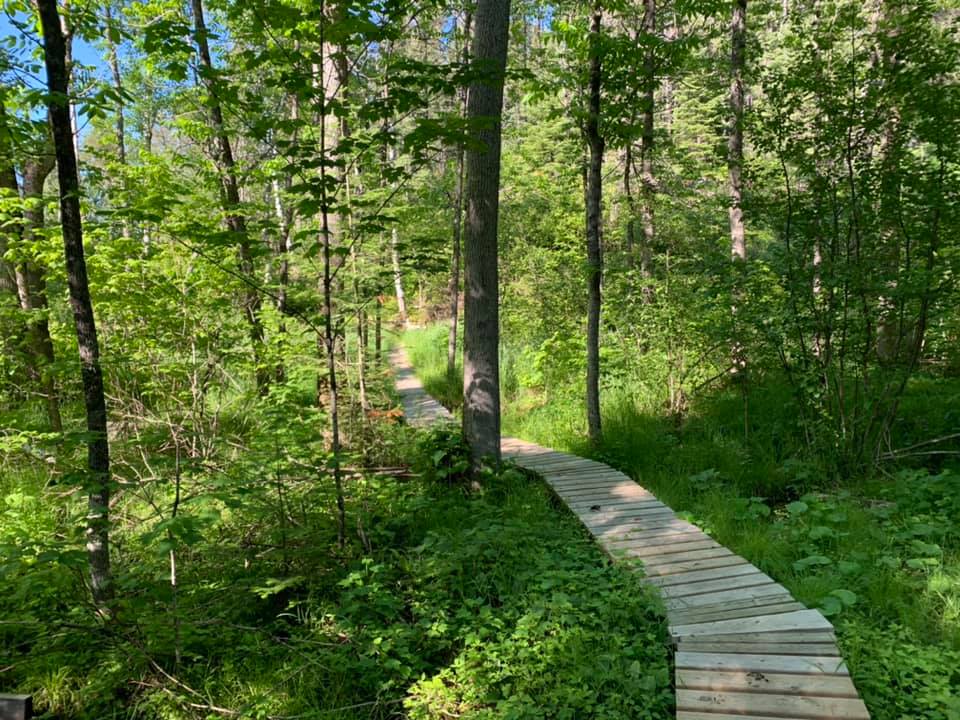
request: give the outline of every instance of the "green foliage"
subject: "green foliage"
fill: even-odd
[[[666,630],[654,602],[628,569],[610,565],[572,517],[553,508],[547,487],[514,471],[485,475],[481,489],[468,495],[444,482],[365,475],[351,479],[348,510],[352,527],[361,528],[341,553],[330,552],[335,532],[329,478],[298,473],[301,458],[252,447],[233,461],[229,495],[190,499],[177,516],[118,528],[114,542],[125,548],[118,574],[125,596],[119,624],[112,629],[92,625],[83,604],[84,589],[68,555],[43,555],[40,544],[59,545],[62,512],[80,505],[44,488],[45,472],[5,466],[0,545],[22,549],[22,560],[5,553],[0,609],[12,623],[0,626],[0,644],[17,652],[9,686],[35,693],[39,710],[74,717],[122,717],[132,702],[142,718],[192,716],[191,702],[229,708],[246,716],[334,713],[343,718],[395,717],[402,704],[413,718],[445,718],[452,709],[467,717],[667,717],[672,701]],[[442,432],[420,437],[417,464],[436,468],[438,450],[460,456],[463,445],[456,433]],[[167,576],[170,549],[178,556],[178,592],[173,597]],[[144,513],[148,506],[128,497],[125,512]],[[166,492],[152,495],[155,505],[171,500]]]
[[[856,683],[874,717],[893,720],[905,717],[950,718],[955,714],[958,679],[953,669],[960,647],[960,539],[957,470],[905,468],[890,476],[839,483],[808,450],[802,434],[791,432],[794,409],[787,388],[770,384],[751,391],[749,435],[743,437],[742,398],[736,389],[703,398],[692,405],[682,426],[664,412],[659,388],[631,381],[632,394],[607,390],[604,419],[605,442],[595,449],[585,444],[582,400],[572,392],[556,392],[548,404],[540,403],[541,387],[522,389],[505,403],[505,432],[550,446],[594,456],[628,473],[664,501],[789,588],[798,599],[830,616]],[[904,401],[916,412],[903,432],[912,434],[917,426],[936,426],[949,413],[954,384],[940,380],[940,397],[933,398],[924,384],[909,388]],[[579,381],[571,373],[565,385]],[[891,441],[906,443],[909,435]]]
[[[471,466],[470,449],[464,442],[461,434],[451,426],[440,426],[429,431],[419,440],[418,447],[419,456],[426,461],[424,472],[429,479],[450,485],[462,483],[469,478]]]

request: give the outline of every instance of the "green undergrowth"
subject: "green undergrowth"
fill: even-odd
[[[385,421],[368,427],[365,458],[353,448],[347,475],[347,539],[342,549],[337,542],[331,478],[309,468],[323,456],[310,457],[311,413],[297,421],[298,398],[291,398],[274,422],[258,416],[256,437],[241,455],[220,458],[216,467],[191,466],[182,481],[190,487],[175,518],[157,519],[149,505],[170,509],[170,475],[139,491],[124,489],[115,508],[114,553],[120,608],[117,622],[106,628],[94,621],[83,583],[82,498],[51,476],[48,465],[11,448],[0,457],[0,691],[32,692],[40,715],[49,718],[381,718],[667,718],[673,715],[667,635],[656,599],[641,591],[634,574],[608,561],[541,483],[513,470],[484,475],[478,489],[464,481],[465,451],[456,434],[420,434]],[[170,550],[177,552],[177,590],[170,587]],[[370,466],[400,468],[389,473],[373,471]]]
[[[562,389],[507,387],[504,398],[503,433],[602,460],[626,472],[683,515],[788,587],[799,600],[824,612],[836,627],[841,648],[873,717],[882,719],[927,718],[940,720],[960,718],[960,471],[948,465],[888,467],[873,477],[838,478],[829,474],[825,460],[808,454],[796,444],[796,417],[788,390],[773,383],[750,390],[748,434],[745,439],[742,396],[736,389],[697,399],[681,424],[665,414],[661,397],[643,380],[603,387],[604,443],[593,449],[587,443],[580,378],[570,378]],[[896,440],[901,447],[955,428],[960,387],[954,380],[920,380],[909,387]],[[416,349],[413,362],[433,386],[454,393],[460,381],[446,379],[436,329],[406,335]],[[500,369],[506,378],[518,373],[517,366]],[[523,353],[504,352],[506,362]]]

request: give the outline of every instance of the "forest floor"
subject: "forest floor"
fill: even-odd
[[[751,389],[750,438],[744,438],[743,402],[738,391],[722,392],[694,403],[683,423],[648,409],[656,404],[610,391],[615,400],[604,408],[604,444],[592,449],[586,442],[583,403],[574,378],[566,391],[547,395],[543,388],[518,388],[504,398],[503,434],[601,460],[630,475],[687,519],[785,585],[798,600],[827,614],[836,626],[839,644],[872,715],[879,719],[926,718],[946,720],[960,718],[960,475],[951,467],[892,467],[874,477],[827,478],[816,459],[780,446],[792,422],[789,396],[776,384]],[[448,377],[445,367],[446,327],[437,326],[407,333],[403,341],[427,391],[456,411],[463,391],[460,376]],[[933,433],[960,405],[960,384],[915,382],[904,401],[904,415]]]
[[[118,621],[107,628],[95,622],[82,578],[82,497],[59,472],[82,461],[82,448],[51,463],[12,447],[0,450],[0,690],[33,693],[38,712],[49,718],[359,718],[670,718],[673,714],[672,671],[666,627],[655,598],[638,590],[630,572],[612,564],[544,484],[514,470],[487,476],[480,492],[465,487],[466,450],[453,434],[416,432],[390,420],[392,376],[382,366],[371,379],[370,393],[384,419],[364,424],[361,418],[348,418],[347,543],[338,549],[331,477],[325,471],[308,370],[277,395],[272,413],[251,414],[252,400],[240,396],[227,400],[219,420],[228,440],[201,463],[180,463],[184,496],[176,518],[171,517],[173,459],[161,433],[140,435],[136,444],[115,443],[117,474],[128,477],[138,449],[148,450],[157,476],[137,486],[126,486],[114,508],[114,559],[120,605]],[[172,591],[169,574],[170,551],[177,557],[177,588]]]

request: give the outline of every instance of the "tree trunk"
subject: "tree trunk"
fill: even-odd
[[[732,48],[731,52],[730,125],[728,140],[728,170],[730,191],[729,221],[731,241],[731,255],[735,261],[746,261],[745,233],[742,210],[743,125],[744,103],[744,87],[743,76],[745,60],[746,34],[746,18],[747,0],[734,0],[731,27]]]
[[[632,177],[633,153],[632,142],[628,141],[625,147],[624,160],[623,191],[627,206],[627,217],[624,240],[625,244],[624,250],[628,267],[633,268],[635,264],[634,257],[636,242],[636,221],[637,213],[636,200],[631,183]]]
[[[457,147],[457,172],[454,203],[453,242],[450,276],[448,288],[450,314],[448,336],[447,359],[447,375],[453,377],[456,370],[456,358],[458,323],[461,252],[461,238],[463,207],[464,162],[464,148],[461,142]],[[469,61],[469,44],[472,19],[472,13],[468,10],[465,14],[463,22],[463,41],[462,62],[465,66]],[[461,89],[461,114],[466,115],[467,96],[466,87]]]
[[[730,122],[728,141],[728,170],[730,190],[729,221],[731,244],[731,256],[736,266],[735,271],[732,310],[734,318],[734,335],[732,353],[734,373],[744,374],[746,370],[745,348],[736,328],[736,318],[738,307],[742,300],[742,276],[745,270],[746,256],[745,232],[742,209],[743,127],[744,103],[744,84],[743,77],[745,61],[747,0],[735,0],[731,20],[731,36],[732,44],[731,55]]]
[[[29,259],[16,270],[20,304],[28,319],[28,336],[30,351],[35,363],[34,372],[44,398],[50,427],[55,432],[62,432],[60,401],[53,372],[55,356],[53,343],[49,329],[46,274],[44,266]],[[45,225],[44,208],[42,201],[43,189],[46,179],[55,166],[55,157],[42,155],[26,164],[23,174],[23,195],[27,203],[24,210],[23,239],[29,242],[37,232],[42,232]]]
[[[383,306],[382,293],[378,292],[375,308],[375,340],[374,344],[375,352],[375,359],[379,362],[382,356],[382,308]]]
[[[396,227],[391,228],[391,255],[394,283],[396,300],[401,324],[404,330],[408,329],[409,322],[403,285],[402,272],[399,256],[398,243],[398,232]]]
[[[88,437],[88,511],[86,541],[93,599],[100,613],[110,616],[113,596],[109,550],[109,518],[110,482],[109,448],[107,430],[107,413],[95,320],[89,291],[83,245],[77,164],[70,115],[65,43],[55,0],[37,0],[44,41],[44,55],[49,93],[48,100],[58,168],[61,218],[70,301],[74,317],[81,364]]]
[[[201,68],[200,76],[209,95],[210,105],[210,122],[216,138],[215,160],[220,172],[227,229],[232,233],[238,245],[240,272],[246,278],[253,276],[253,255],[245,218],[241,210],[241,202],[235,162],[230,141],[226,132],[221,105],[217,99],[215,73],[209,49],[202,0],[191,0],[194,22],[194,31]],[[269,372],[261,363],[264,332],[260,317],[261,299],[255,287],[245,283],[243,298],[244,312],[247,318],[256,367],[256,381],[259,392],[265,393],[269,384]]]
[[[345,501],[340,461],[341,445],[339,423],[339,392],[336,365],[336,334],[334,327],[332,245],[332,230],[330,226],[331,200],[327,188],[327,173],[330,162],[328,146],[328,101],[333,94],[326,82],[327,63],[324,57],[327,48],[324,39],[326,24],[325,18],[320,27],[321,68],[320,79],[321,105],[319,114],[320,146],[321,239],[323,258],[322,290],[324,326],[323,343],[326,360],[328,400],[327,410],[331,425],[331,455],[336,497],[338,528],[338,543],[342,548],[346,541]]]
[[[594,445],[602,440],[599,388],[600,369],[599,338],[601,303],[602,256],[601,251],[601,210],[604,140],[600,133],[601,75],[600,39],[602,12],[600,5],[596,3],[593,14],[590,35],[590,56],[588,110],[585,131],[589,152],[589,164],[587,172],[586,213],[586,235],[588,276],[587,333],[586,406],[589,439]]]
[[[641,175],[642,197],[641,217],[643,233],[640,263],[641,277],[644,281],[643,296],[645,304],[653,300],[653,289],[650,283],[652,275],[652,250],[655,238],[654,209],[656,186],[653,165],[654,135],[654,95],[656,84],[655,67],[654,36],[656,29],[656,0],[644,0],[644,12],[642,28],[647,46],[644,58],[644,89],[642,119],[641,152]]]
[[[490,74],[473,82],[468,91],[467,116],[475,144],[466,153],[464,279],[464,379],[463,432],[476,465],[486,456],[498,463],[500,458],[499,317],[498,278],[498,222],[502,108],[510,14],[510,0],[478,0],[472,49],[473,62],[482,68],[489,68]]]

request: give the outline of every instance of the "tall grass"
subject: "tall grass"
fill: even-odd
[[[948,464],[893,468],[875,477],[837,477],[828,470],[836,464],[810,453],[805,446],[789,388],[772,377],[750,389],[746,426],[743,397],[737,388],[695,399],[681,424],[667,414],[661,393],[649,378],[627,376],[605,386],[602,394],[604,442],[593,448],[587,443],[581,378],[572,376],[552,387],[512,387],[503,397],[503,432],[549,446],[600,459],[632,476],[661,499],[789,588],[800,601],[823,610],[836,625],[839,641],[872,714],[878,718],[960,718],[960,473]],[[946,379],[920,379],[911,384],[894,442],[902,445],[956,429],[960,383]],[[413,364],[428,377],[434,364],[429,328],[412,340],[419,346]],[[459,380],[443,377],[448,396],[459,386]],[[507,362],[525,353],[508,343]],[[505,367],[505,376],[518,375],[516,368]]]

